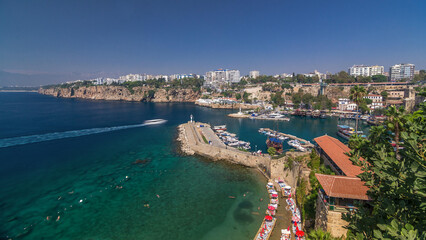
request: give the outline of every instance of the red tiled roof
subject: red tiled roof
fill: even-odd
[[[321,148],[334,162],[343,172],[347,176],[355,176],[363,172],[359,166],[353,165],[352,161],[348,158],[350,157],[345,154],[351,150],[348,147],[337,139],[329,136],[325,135],[320,137],[315,138],[314,140]]]
[[[327,195],[331,197],[345,198],[350,199],[369,200],[369,198],[366,193],[367,193],[368,187],[364,185],[360,178],[354,177],[340,176],[319,174],[315,174],[316,177]]]

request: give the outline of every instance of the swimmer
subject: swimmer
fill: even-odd
[[[46,219],[48,221],[50,221],[51,217],[52,216],[47,216]]]
[[[61,220],[60,219],[60,216],[58,216],[56,220],[57,221]]]
[[[161,197],[157,194],[156,196],[159,198]]]
[[[263,201],[263,198],[260,198],[260,201]]]
[[[260,206],[259,205],[258,210],[260,210]]]
[[[245,197],[246,195],[244,192],[243,196]]]
[[[80,198],[79,203],[82,203],[84,201],[81,199]]]

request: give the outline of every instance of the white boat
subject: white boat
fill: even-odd
[[[167,122],[167,120],[161,119],[151,119],[153,120],[148,120],[144,121],[144,124],[147,125],[153,125],[162,124],[166,122]]]
[[[267,115],[269,116],[267,117],[271,118],[275,118],[276,119],[285,117],[284,116],[284,115],[277,113],[272,113]]]
[[[220,130],[226,131],[227,130],[226,125],[217,125],[219,126],[215,126],[214,125],[213,130],[217,131]]]

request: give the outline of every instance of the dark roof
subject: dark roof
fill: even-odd
[[[351,199],[365,200],[369,200],[369,197],[367,195],[368,187],[363,184],[365,184],[361,179],[357,177],[337,176],[333,175],[315,174],[315,175],[325,192],[328,196],[333,197]]]
[[[331,159],[343,172],[347,176],[355,176],[362,173],[361,167],[354,165],[347,155],[344,153],[348,153],[350,150],[348,147],[337,139],[329,136],[325,135],[320,137],[315,138],[314,140],[319,146]]]

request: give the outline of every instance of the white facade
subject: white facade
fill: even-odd
[[[210,84],[221,83],[235,83],[240,81],[240,72],[239,70],[219,69],[218,70],[212,71],[206,73],[206,83]]]
[[[390,69],[389,74],[390,72],[390,77],[391,81],[396,81],[404,79],[412,80],[414,76],[415,66],[414,64],[397,64],[390,67]]]
[[[251,71],[249,73],[249,77],[252,78],[256,78],[260,76],[260,72],[256,70]]]
[[[384,66],[380,66],[376,65],[374,66],[370,66],[370,76],[379,75],[384,75]]]
[[[384,75],[384,66],[379,66],[377,65],[373,66],[359,65],[355,65],[350,68],[349,67],[348,73],[352,76],[365,76],[365,77],[377,75]]]
[[[383,101],[383,97],[380,95],[370,94],[367,96],[363,98],[366,98],[372,100],[372,102],[381,102]]]

